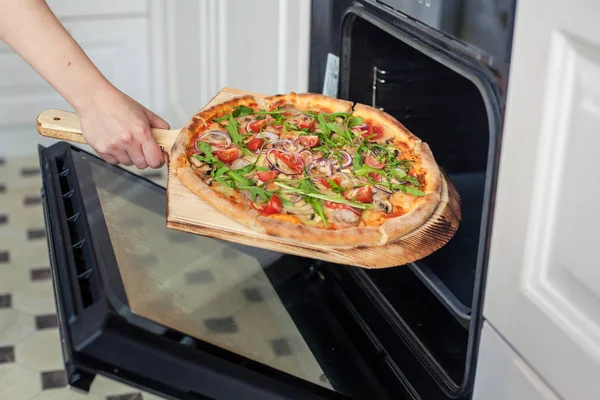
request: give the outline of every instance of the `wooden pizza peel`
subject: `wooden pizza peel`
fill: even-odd
[[[167,186],[166,222],[167,228],[289,254],[331,262],[365,268],[386,268],[400,266],[424,258],[444,246],[453,236],[458,228],[461,217],[460,199],[456,190],[446,175],[442,173],[441,201],[429,220],[418,228],[393,242],[379,246],[359,246],[347,247],[307,244],[259,233],[225,216],[187,189],[176,176],[173,170],[169,167]],[[81,133],[79,117],[74,113],[57,110],[46,110],[39,115],[37,121],[37,130],[43,136],[76,143],[86,143]],[[171,130],[152,129],[153,136],[168,157],[179,132],[179,129]],[[250,94],[260,97],[264,96],[224,87],[204,108],[240,96]]]

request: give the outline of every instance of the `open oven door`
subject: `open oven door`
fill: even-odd
[[[388,399],[410,398],[397,379],[377,373],[372,362],[386,363],[369,337],[353,338],[359,330],[349,329],[346,321],[361,324],[341,290],[317,268],[314,261],[169,230],[165,226],[166,189],[65,143],[59,143],[47,148],[40,148],[45,215],[64,359],[70,386],[85,391],[98,373],[168,398],[185,399]],[[373,346],[373,358],[366,357],[352,346],[359,341]]]

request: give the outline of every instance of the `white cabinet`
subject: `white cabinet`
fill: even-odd
[[[558,397],[567,400],[598,399],[600,392],[600,248],[598,244],[600,220],[600,185],[597,175],[597,154],[600,144],[600,3],[586,0],[569,1],[549,0],[544,2],[522,1],[517,3],[517,17],[497,194],[484,313],[490,323],[556,393]],[[501,389],[501,382],[487,389],[492,393]],[[482,359],[487,357],[482,346]]]
[[[555,394],[518,354],[506,343],[490,325],[484,323],[480,345],[482,350],[478,362],[473,400],[560,400]]]

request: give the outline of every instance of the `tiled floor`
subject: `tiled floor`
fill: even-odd
[[[67,388],[59,339],[51,281],[40,196],[40,178],[38,160],[36,156],[27,158],[0,159],[0,400],[148,400],[161,398],[98,375],[93,383],[89,394],[84,395]],[[163,171],[148,171],[154,180],[164,182]]]

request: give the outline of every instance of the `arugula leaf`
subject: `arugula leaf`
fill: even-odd
[[[223,176],[229,169],[226,165],[222,165],[221,167],[213,169],[211,175],[215,178],[217,178]]]
[[[321,219],[325,227],[328,227],[327,218],[324,211],[323,205],[321,201],[315,198],[308,197],[304,197],[305,202],[311,206],[315,212]]]
[[[235,171],[238,173],[242,176],[243,176],[251,172],[255,169],[256,165],[256,162],[258,161],[258,157],[257,159],[255,162],[237,170]]]
[[[298,188],[304,191],[305,192],[312,192],[316,191],[316,186],[312,180],[307,178],[302,180],[298,182]]]
[[[232,115],[229,115],[229,123],[226,127],[226,129],[230,135],[232,139],[235,144],[239,145],[243,142],[243,138],[239,132],[239,126],[238,122],[234,119]]]
[[[254,183],[254,181],[244,178],[238,171],[230,170],[228,172],[227,170],[227,175],[233,179],[235,181],[240,184],[247,186],[252,186]]]
[[[415,188],[408,186],[407,186],[400,184],[394,184],[393,183],[392,188],[393,189],[399,190],[405,193],[412,194],[412,195],[420,197],[425,196],[425,193]]]
[[[353,167],[355,171],[361,168],[363,164],[363,158],[359,152],[357,151],[353,159]]]
[[[216,181],[227,187],[234,188],[236,187],[235,183],[230,179],[224,176],[220,176],[220,177],[215,178]]]
[[[409,175],[402,169],[398,168],[390,170],[390,175],[394,177],[400,181],[404,181],[409,182],[417,186],[420,186],[420,183],[417,178]]]
[[[319,123],[319,125],[324,134],[328,137],[330,136],[330,130],[323,114],[318,114],[317,118]]]
[[[227,115],[217,118],[213,119],[214,122],[219,122],[227,120],[230,118],[231,114],[227,114]]]
[[[331,113],[326,115],[327,119],[328,119],[331,121],[332,121],[337,117],[342,117],[345,119],[351,116],[351,114],[342,112],[337,112],[339,113]]]
[[[375,168],[365,165],[363,165],[358,168],[355,168],[354,171],[356,175],[361,176],[367,175],[370,172],[372,172],[383,175],[383,176],[387,177],[387,173],[382,169]]]
[[[408,174],[403,169],[397,168],[396,169],[392,169],[390,172],[390,176],[391,175],[399,180],[403,180],[404,178],[408,176]]]
[[[281,196],[277,196],[281,201],[283,206],[286,208],[293,208],[294,206],[292,202],[286,199]]]
[[[406,192],[413,195],[421,197],[425,195],[425,193],[415,188],[408,186],[410,187],[404,187],[406,188]]]
[[[288,122],[285,122],[284,120],[283,124],[285,128],[289,130],[300,131],[300,129],[299,127]]]
[[[351,117],[348,121],[347,126],[350,128],[357,126],[362,124],[364,120],[363,119],[362,117]]]
[[[201,161],[203,161],[209,164],[212,164],[216,162],[220,162],[213,154],[211,146],[206,142],[200,142],[198,146],[199,150],[203,152],[205,155]]]
[[[237,107],[233,110],[232,115],[234,118],[241,117],[255,113],[253,112],[255,111],[251,108],[243,105]]]
[[[327,179],[327,183],[329,184],[331,188],[334,192],[339,194],[343,192],[344,189],[331,179]]]
[[[250,192],[252,196],[254,202],[256,202],[259,197],[265,201],[269,201],[272,195],[272,193],[260,187],[248,185],[243,185],[245,186],[239,186],[238,189],[242,190],[246,190]]]

